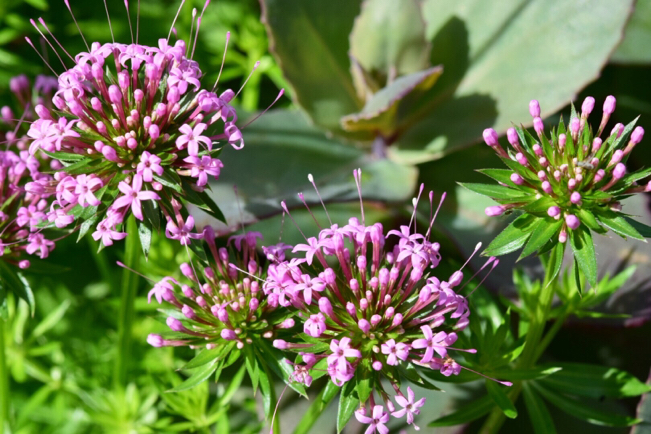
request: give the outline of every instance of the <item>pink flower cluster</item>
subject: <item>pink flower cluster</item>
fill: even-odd
[[[106,245],[124,237],[121,227],[129,213],[143,221],[142,201],[155,201],[153,208],[169,221],[173,221],[173,201],[184,203],[204,190],[210,178],[218,178],[223,164],[216,156],[221,149],[215,144],[224,140],[239,150],[245,145],[237,125],[236,111],[229,105],[235,93],[228,89],[220,95],[201,87],[202,72],[197,63],[187,56],[188,47],[181,39],[171,46],[166,39],[160,39],[157,48],[137,44],[93,43],[89,51],[77,54],[74,59],[76,65],[59,75],[59,90],[53,98],[56,112],[43,105],[34,107],[39,118],[32,124],[28,134],[31,139],[30,153],[34,155],[40,149],[62,162],[64,166],[53,180],[41,180],[30,186],[31,190],[56,195],[55,208],[47,214],[61,228],[77,218],[84,220],[98,212],[101,218],[97,225],[96,237]],[[81,209],[94,206],[91,213]]]
[[[342,228],[335,224],[320,231],[318,236],[294,247],[293,252],[301,252],[300,256],[289,261],[277,261],[269,266],[268,276],[263,288],[269,299],[298,312],[303,319],[303,331],[310,338],[305,342],[274,340],[276,348],[300,352],[305,366],[295,362],[295,368],[301,372],[322,366],[328,373],[334,383],[341,386],[355,378],[371,378],[371,389],[383,398],[396,417],[407,415],[408,424],[413,422],[413,416],[424,400],[413,403],[413,392],[408,400],[398,391],[399,365],[410,365],[436,370],[447,376],[458,373],[461,368],[448,354],[457,338],[456,332],[467,327],[469,312],[467,300],[457,291],[463,280],[463,271],[459,270],[443,281],[430,273],[440,262],[439,244],[429,240],[431,224],[425,235],[415,232],[413,223],[385,234],[380,223],[366,225],[353,217]],[[378,429],[387,419],[380,406],[376,405],[372,393],[369,397],[360,397],[362,407],[370,401],[373,417],[366,417],[363,412],[357,414],[358,419]],[[396,389],[396,401],[410,407],[408,412],[394,411],[392,402],[379,383],[383,377]],[[498,263],[493,257],[485,265]]]
[[[5,150],[0,151],[0,223],[0,255],[7,262],[25,269],[31,265],[28,259],[21,259],[22,252],[37,255],[42,259],[46,258],[56,244],[43,233],[42,223],[46,222],[51,203],[51,196],[45,192],[27,192],[25,186],[32,182],[48,182],[53,178],[48,174],[43,172],[43,166],[49,163],[50,167],[55,170],[61,166],[57,160],[49,161],[49,157],[35,157],[28,152],[30,139],[26,134],[29,122],[33,122],[35,115],[34,104],[47,104],[57,87],[56,77],[37,76],[33,88],[25,74],[10,79],[10,89],[17,102],[15,109],[8,106],[0,107],[0,134],[5,144]]]
[[[203,269],[200,276],[192,265],[185,263],[181,265],[181,272],[192,284],[182,284],[172,277],[164,277],[149,293],[149,302],[154,297],[159,303],[166,302],[179,314],[167,317],[167,324],[172,332],[165,336],[154,334],[149,335],[148,342],[154,347],[187,345],[209,348],[223,347],[231,343],[240,349],[258,339],[272,339],[281,330],[292,328],[294,323],[290,313],[279,307],[278,303],[265,296],[260,284],[266,274],[259,261],[256,249],[259,233],[253,232],[230,237],[226,247],[217,247],[214,230],[209,226],[204,229],[203,238],[213,259]],[[283,249],[272,249],[279,254]]]

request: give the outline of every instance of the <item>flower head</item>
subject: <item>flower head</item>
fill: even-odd
[[[615,109],[616,99],[610,95],[604,103],[602,120],[595,130],[587,122],[595,104],[594,98],[589,97],[582,103],[581,114],[573,111],[568,125],[561,120],[559,127],[545,133],[538,102],[533,100],[530,106],[536,137],[519,127],[509,128],[507,138],[511,147],[507,151],[500,145],[495,130],[489,129],[484,132],[485,142],[494,149],[510,170],[486,170],[485,174],[497,180],[502,185],[492,186],[489,193],[481,184],[463,184],[469,189],[491,197],[501,205],[486,207],[487,216],[499,216],[507,212],[520,211],[525,213],[513,223],[526,237],[505,247],[503,243],[509,243],[508,236],[498,237],[488,248],[485,254],[503,254],[517,249],[526,244],[524,256],[539,251],[547,251],[570,238],[575,253],[583,246],[592,243],[590,231],[605,233],[610,229],[622,236],[645,239],[629,222],[630,218],[621,213],[621,200],[629,195],[651,190],[651,184],[638,184],[639,180],[647,177],[649,171],[641,170],[629,173],[625,163],[632,150],[643,138],[644,130],[633,122],[626,126],[618,124],[605,136],[607,123]],[[589,273],[590,261],[578,261],[592,285],[596,282],[596,273]],[[532,237],[534,232],[545,236]]]
[[[41,149],[63,163],[58,177],[42,186],[47,193],[62,192],[56,197],[57,213],[64,212],[82,219],[99,216],[96,233],[105,245],[110,245],[115,238],[109,234],[120,233],[126,217],[131,213],[139,220],[150,223],[162,219],[174,222],[175,204],[195,203],[217,214],[216,207],[204,192],[209,180],[218,178],[223,164],[217,157],[224,143],[232,143],[238,150],[243,144],[237,123],[237,113],[230,104],[235,94],[230,88],[218,94],[202,80],[204,75],[197,62],[192,59],[193,48],[180,39],[173,44],[167,39],[159,39],[157,47],[133,44],[93,42],[88,51],[74,55],[74,65],[59,75],[58,90],[52,99],[57,111],[45,105],[36,105],[38,118],[31,126],[28,133],[31,140],[30,153],[35,156]],[[151,201],[149,213],[143,213],[141,201]],[[23,94],[24,84],[17,81],[13,86]],[[96,207],[92,212],[82,212],[77,208]],[[188,240],[173,234],[173,239]]]
[[[299,257],[272,264],[263,290],[271,297],[279,298],[279,302],[298,312],[304,320],[304,331],[310,338],[303,341],[275,340],[274,345],[281,349],[310,352],[319,369],[326,370],[335,384],[341,386],[353,380],[370,379],[368,389],[358,391],[362,408],[369,403],[374,417],[367,417],[363,411],[355,415],[359,420],[370,425],[367,432],[384,431],[389,417],[375,401],[375,393],[386,401],[390,398],[384,391],[381,381],[388,381],[397,392],[404,368],[431,369],[434,356],[446,357],[457,337],[455,332],[467,326],[470,312],[466,298],[457,292],[463,279],[463,272],[459,269],[447,279],[439,279],[432,274],[441,259],[438,244],[430,241],[431,225],[425,234],[414,233],[413,224],[385,234],[381,223],[366,224],[362,210],[362,221],[353,218],[343,228],[335,225],[322,229],[317,236],[307,239],[307,243],[296,246],[293,251]],[[408,419],[411,424],[421,400],[415,408],[412,395]],[[306,282],[316,282],[311,292],[307,291]],[[355,171],[355,177],[359,184],[360,172]],[[495,257],[486,263],[496,265]]]

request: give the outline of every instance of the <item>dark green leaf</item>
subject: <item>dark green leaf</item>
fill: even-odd
[[[520,248],[525,244],[539,220],[535,217],[527,214],[524,214],[517,218],[508,226],[494,239],[483,253],[486,256],[500,256],[514,251]]]
[[[338,433],[340,433],[346,425],[359,405],[359,400],[354,394],[356,383],[353,381],[348,381],[343,387],[340,397],[336,424]]]
[[[521,191],[511,188],[499,185],[472,183],[460,183],[458,184],[472,191],[494,199],[498,199],[518,201],[518,200],[525,202],[529,198]]]
[[[491,371],[490,375],[493,377],[505,380],[513,381],[522,380],[532,380],[546,377],[559,371],[563,368],[555,366],[553,367],[543,367],[527,369],[507,369]]]
[[[209,378],[217,369],[218,365],[218,359],[213,359],[213,360],[205,364],[192,373],[193,374],[182,383],[172,389],[167,391],[167,393],[178,392],[190,389],[196,386]]]
[[[152,232],[150,224],[147,220],[144,222],[138,222],[138,232],[140,243],[145,259],[147,259],[151,245],[152,236]]]
[[[533,231],[525,247],[520,255],[519,260],[526,257],[543,247],[546,243],[560,231],[563,221],[559,219],[558,221],[550,218],[541,219]]]
[[[536,391],[538,392],[546,399],[558,408],[569,415],[597,425],[601,425],[617,427],[624,427],[631,426],[640,422],[640,420],[627,416],[606,412],[602,410],[596,410],[585,405],[578,400],[557,393],[533,383],[536,387]]]
[[[491,380],[486,380],[486,387],[491,398],[498,406],[506,416],[513,419],[517,417],[518,413],[513,403],[512,403],[504,389],[505,386],[498,385],[497,383]]]
[[[443,416],[429,423],[428,426],[433,427],[452,426],[465,424],[480,418],[490,412],[496,405],[494,400],[488,395],[487,395],[477,400],[473,401],[454,412],[445,416]]]
[[[575,258],[581,271],[586,277],[588,281],[593,288],[597,286],[597,265],[593,241],[589,230],[583,224],[574,230],[571,230],[570,239]]]
[[[34,296],[28,281],[20,273],[16,268],[3,261],[0,260],[0,284],[4,290],[8,290],[13,292],[17,296],[28,304],[31,314],[34,315],[35,305],[35,301]]]
[[[553,280],[557,277],[561,269],[563,261],[565,249],[565,243],[561,243],[557,241],[557,243],[551,252],[548,260],[545,281],[547,284],[551,284]]]
[[[595,398],[609,397],[614,398],[634,397],[651,391],[651,387],[645,384],[629,373],[618,369],[604,366],[575,363],[559,363],[554,365],[563,369],[541,380],[541,384],[554,388],[565,393]]]
[[[641,223],[634,219],[627,216],[624,216],[625,220],[640,233],[643,237],[647,238],[651,238],[651,227],[642,223]]]
[[[556,433],[555,427],[552,418],[548,411],[544,402],[532,388],[525,382],[523,385],[523,392],[525,404],[535,433],[538,434],[552,434]]]
[[[646,239],[630,224],[627,221],[623,216],[611,211],[600,213],[596,216],[602,224],[614,232],[624,237],[629,237],[640,240]]]

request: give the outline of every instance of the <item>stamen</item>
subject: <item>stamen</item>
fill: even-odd
[[[195,51],[196,45],[198,39],[198,35],[202,19],[205,11],[207,7],[210,2],[210,0],[206,0],[206,1],[203,8],[197,23],[197,27],[196,31],[195,38],[190,59],[192,59]]]
[[[244,125],[244,126],[239,129],[242,130],[255,121],[267,112],[280,98],[284,93],[284,89],[281,89],[279,93],[273,102],[262,112],[257,115],[251,120]]]
[[[115,40],[113,32],[110,18],[106,0],[104,0],[105,11],[106,11],[109,27],[112,39],[112,42],[115,43]]]
[[[38,20],[41,25],[46,29],[48,33],[53,39],[57,44],[70,59],[74,61],[74,59],[56,38],[50,30],[43,19],[44,18],[39,18]]]
[[[459,364],[460,367],[461,365],[461,368],[465,369],[478,375],[487,379],[494,381],[498,383],[509,387],[513,385],[513,383],[506,381],[501,381],[478,372]]]
[[[305,206],[309,213],[312,217],[319,229],[320,231],[322,228],[316,218],[307,204],[304,198],[304,197],[303,193],[298,193],[298,196],[302,202]]]
[[[155,280],[148,277],[139,272],[138,272],[131,268],[127,266],[123,263],[119,261],[116,261],[117,265],[132,272],[149,281],[155,284],[157,283]]]
[[[416,228],[415,217],[419,201],[424,188],[424,184],[421,184],[417,197],[413,199],[412,203],[414,208],[410,221],[409,226],[410,229],[412,224],[413,222],[414,224],[414,232],[416,232]]]
[[[134,38],[131,20],[130,21],[129,4],[128,0],[124,0],[124,4],[126,9],[130,32],[132,44],[134,43]]]
[[[312,184],[321,203],[324,209],[326,215],[331,226],[333,225],[332,220],[331,220],[326,207],[322,198],[317,188],[312,174],[308,174],[308,179],[311,184]]]
[[[186,48],[186,57],[188,57],[190,49],[192,45],[192,37],[194,29],[194,24],[197,13],[197,12],[196,8],[192,8],[192,18],[191,23],[190,36],[188,44]]]
[[[87,49],[90,53],[90,47],[89,47],[85,38],[83,34],[73,13],[69,4],[69,0],[64,0],[64,2],[69,11],[76,26]]]
[[[176,22],[182,8],[185,2],[185,0],[182,0],[176,15],[173,21],[168,34],[167,41],[168,43],[170,38]]]
[[[287,384],[286,384],[277,402],[270,425],[270,434],[274,434],[274,424],[277,411],[280,403],[286,390],[289,385]]]
[[[222,62],[220,68],[217,79],[212,89],[213,93],[214,92],[220,79],[224,64],[230,38],[230,30],[226,35],[226,39],[225,48],[224,50]]]
[[[495,259],[491,268],[487,274],[477,285],[466,298],[470,297],[484,282],[499,263],[499,259]]]
[[[361,186],[361,168],[356,169],[358,170],[353,170],[353,173],[358,192],[358,194],[360,201],[360,207],[361,211],[362,223],[365,227],[365,217],[362,197]]]
[[[252,70],[247,78],[238,91],[233,98],[236,98],[243,89],[244,87],[247,83],[252,75],[260,64],[260,61],[257,61],[254,65],[253,69]]]
[[[29,37],[25,37],[25,39],[27,42],[34,50],[41,59],[45,64],[52,72],[54,75],[58,77],[59,75],[54,70],[40,53],[35,47]]]
[[[140,7],[140,0],[138,0],[137,3],[137,15],[136,34],[136,44],[138,44],[139,32],[139,25]]]
[[[429,241],[431,230],[438,214],[445,199],[447,194],[448,193],[444,192],[441,197],[439,204],[435,213],[433,217],[431,217],[429,226],[426,235],[426,237]],[[432,193],[434,192],[430,192],[430,205],[432,205]],[[431,216],[431,211],[430,214]]]
[[[57,51],[54,47],[41,31],[38,27],[33,19],[30,19],[30,23],[37,31],[42,37],[42,40],[46,42],[54,52],[57,57],[60,61],[64,69],[65,70],[69,69],[67,67],[59,55]]]
[[[292,215],[290,214],[285,202],[286,201],[281,201],[281,206],[290,218],[298,230],[307,242],[307,238],[304,234],[300,228],[297,224]]]

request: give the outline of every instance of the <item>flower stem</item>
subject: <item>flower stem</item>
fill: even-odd
[[[138,275],[125,268],[122,273],[120,306],[118,320],[118,344],[114,374],[114,387],[119,388],[124,387],[127,382],[127,373],[131,351],[132,337],[132,325],[134,318],[134,311],[135,300],[138,284]],[[137,269],[139,264],[140,254],[140,245],[135,217],[132,214],[127,221],[127,231],[128,235],[125,240],[125,249],[124,262],[126,266],[132,269]]]
[[[548,278],[550,275],[548,268],[549,261],[541,258],[542,264],[546,271],[545,278],[537,295],[538,303],[537,303],[530,319],[529,328],[527,332],[523,351],[516,365],[516,369],[528,369],[534,367],[542,352],[540,345],[546,323],[550,312],[556,285]],[[494,408],[482,427],[481,434],[497,433],[505,421],[506,415],[498,408]],[[510,399],[514,404],[516,402],[522,389],[522,381],[515,381],[508,395]],[[545,337],[545,346],[548,345],[553,337],[560,328],[565,318],[563,315],[559,320]]]
[[[9,423],[9,377],[7,367],[5,351],[5,320],[0,318],[0,433],[8,432],[7,427]]]

